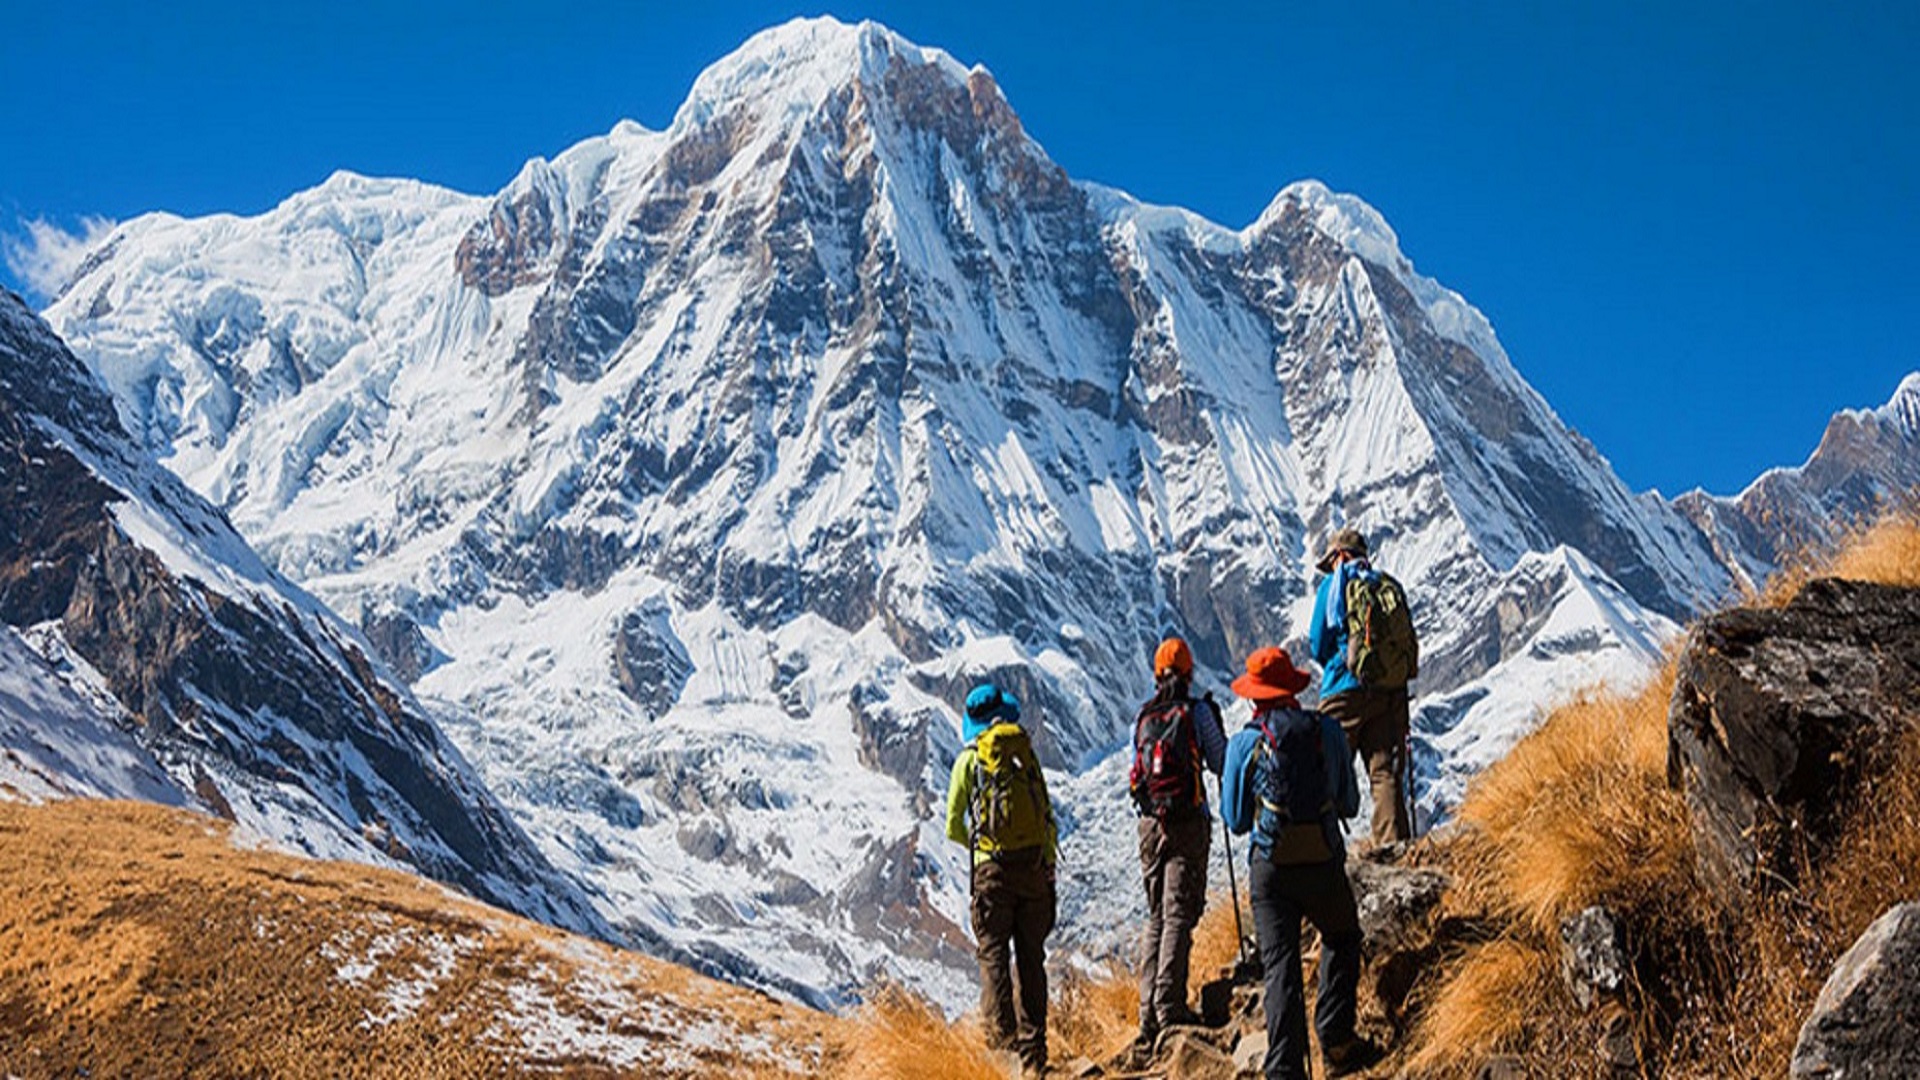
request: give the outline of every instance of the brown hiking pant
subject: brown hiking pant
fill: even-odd
[[[1412,831],[1405,786],[1406,746],[1409,733],[1409,701],[1406,689],[1362,689],[1337,694],[1322,700],[1319,709],[1339,721],[1354,750],[1366,765],[1372,796],[1371,840],[1378,846],[1412,838]]]
[[[1057,918],[1053,869],[1043,860],[1041,848],[1005,853],[998,860],[978,863],[973,868],[971,915],[981,979],[981,1015],[990,1049],[1014,1049],[1028,1069],[1043,1070],[1047,1061],[1047,1015],[1048,1001],[1044,943]]]
[[[1143,1040],[1150,1040],[1155,1033],[1189,1013],[1187,1001],[1189,963],[1193,930],[1204,910],[1212,820],[1202,812],[1167,822],[1149,815],[1139,819],[1139,855],[1150,914],[1141,946],[1140,1031]]]

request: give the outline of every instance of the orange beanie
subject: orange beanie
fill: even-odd
[[[1181,638],[1167,638],[1159,645],[1154,658],[1154,672],[1156,679],[1171,674],[1184,677],[1190,676],[1193,668],[1193,660],[1188,646]]]

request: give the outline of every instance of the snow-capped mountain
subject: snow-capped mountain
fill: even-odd
[[[528,166],[491,198],[341,173],[256,218],[146,216],[114,229],[52,305],[47,318],[111,388],[125,428],[228,516],[272,565],[360,626],[555,862],[590,884],[602,915],[655,951],[812,1001],[840,1002],[883,974],[955,1001],[970,987],[962,862],[934,820],[958,736],[956,701],[977,678],[1001,679],[1027,702],[1069,820],[1069,913],[1099,894],[1106,925],[1067,928],[1089,942],[1124,923],[1135,870],[1115,758],[1162,634],[1187,636],[1214,686],[1257,644],[1303,639],[1316,551],[1336,525],[1358,525],[1413,598],[1423,640],[1418,746],[1430,814],[1575,682],[1650,662],[1675,620],[1731,592],[1735,574],[1690,520],[1655,495],[1635,495],[1520,377],[1478,310],[1413,269],[1384,220],[1357,198],[1297,182],[1239,231],[1068,177],[1026,133],[990,74],[878,27],[815,19],[767,30],[704,72],[666,131],[627,124]]]
[[[14,797],[131,796],[218,813],[290,848],[316,855],[407,866],[524,913],[577,928],[608,932],[576,887],[552,869],[405,690],[384,681],[357,641],[327,610],[263,565],[218,511],[131,445],[106,391],[16,296],[0,290],[0,622],[0,787]]]
[[[1717,498],[1693,490],[1675,502],[1711,539],[1719,555],[1740,573],[1744,585],[1755,588],[1772,568],[1807,551],[1816,551],[1833,540],[1837,531],[1859,522],[1886,504],[1909,499],[1920,489],[1920,371],[1907,376],[1887,403],[1879,408],[1841,411],[1831,419],[1818,446],[1802,466],[1769,470],[1735,498]]]

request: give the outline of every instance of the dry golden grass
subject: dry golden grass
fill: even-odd
[[[926,1080],[1005,1080],[1008,1074],[986,1051],[983,1037],[974,1023],[950,1024],[937,1009],[911,992],[887,987],[872,996],[834,1042],[838,1064],[831,1074],[850,1080],[893,1080],[900,1077],[922,1077]]]
[[[1675,676],[1671,660],[1660,674],[1634,695],[1594,693],[1560,708],[1471,787],[1458,813],[1489,865],[1476,884],[1483,904],[1541,934],[1554,933],[1563,919],[1603,899],[1633,908],[1664,901],[1692,857],[1684,802],[1665,785],[1666,712]]]
[[[1557,979],[1558,927],[1563,919],[1599,902],[1629,919],[1692,899],[1691,842],[1684,802],[1665,785],[1666,707],[1675,676],[1671,661],[1660,674],[1635,694],[1592,693],[1562,707],[1472,785],[1458,813],[1464,832],[1449,852],[1457,880],[1448,906],[1476,911],[1508,927],[1505,936],[1467,949],[1449,965],[1423,1010],[1407,1063],[1412,1075],[1467,1076],[1490,1054],[1525,1049],[1538,1058],[1548,1042],[1560,1046],[1570,1034],[1555,1012],[1573,1009]]]
[[[1050,1014],[1052,1050],[1056,1061],[1080,1057],[1103,1063],[1128,1046],[1138,1033],[1139,999],[1138,974],[1119,963],[1111,962],[1097,974],[1070,973],[1058,981]],[[1189,1004],[1197,1009],[1201,986],[1235,964],[1238,957],[1237,935],[1231,893],[1213,893],[1195,928],[1189,964]],[[1251,933],[1252,923],[1242,898],[1241,924]]]
[[[567,1075],[778,1075],[782,1067],[813,1073],[822,1066],[834,1019],[709,980],[674,966],[537,926],[401,873],[235,848],[215,819],[145,804],[77,801],[36,806],[0,803],[0,1074],[20,1077],[250,1075],[298,1077]],[[557,1026],[585,1033],[585,1041],[546,1040]],[[529,996],[549,1004],[530,1011]]]
[[[1907,587],[1920,586],[1920,492],[1916,492],[1898,508],[1848,531],[1831,551],[1804,553],[1789,560],[1785,568],[1771,579],[1759,598],[1760,604],[1777,607],[1788,603],[1812,578],[1826,576]]]
[[[1469,1076],[1488,1055],[1521,1048],[1529,1019],[1540,1015],[1539,1005],[1557,991],[1555,962],[1534,944],[1501,939],[1466,952],[1428,1007],[1405,1072],[1414,1076]]]
[[[1905,512],[1878,520],[1839,552],[1825,570],[1828,575],[1846,579],[1909,587],[1920,587],[1920,514]]]
[[[1242,882],[1240,921],[1236,924],[1232,893],[1213,893],[1195,929],[1190,964],[1190,988],[1197,994],[1198,984],[1214,977],[1220,969],[1232,967],[1237,961],[1239,954],[1238,934],[1243,930],[1251,936],[1253,925]],[[1244,865],[1235,869],[1238,874]]]
[[[1102,972],[1091,974],[1071,972],[1056,980],[1049,1012],[1050,1054],[1056,1061],[1081,1057],[1102,1063],[1127,1047],[1138,1034],[1139,992],[1136,974],[1116,962],[1109,962]]]
[[[1835,959],[1887,906],[1920,894],[1920,729],[1908,734],[1886,768],[1866,779],[1837,851],[1827,853],[1794,890],[1757,898],[1747,911],[1723,912],[1694,880],[1692,842],[1683,800],[1666,786],[1667,709],[1675,675],[1672,663],[1638,695],[1590,695],[1561,708],[1474,783],[1459,812],[1463,833],[1449,850],[1457,882],[1448,906],[1484,914],[1507,929],[1497,940],[1465,949],[1448,964],[1427,1002],[1407,1064],[1411,1076],[1466,1076],[1493,1052],[1520,1052],[1541,1075],[1580,1075],[1592,1067],[1596,1021],[1579,1016],[1556,976],[1559,922],[1590,904],[1605,903],[1629,926],[1629,948],[1651,958],[1656,985],[1630,988],[1640,1046],[1651,1068],[1671,1077],[1776,1077],[1785,1074],[1797,1032]],[[1758,602],[1782,605],[1817,575],[1920,587],[1920,517],[1903,510],[1856,532],[1835,555],[1780,576]]]

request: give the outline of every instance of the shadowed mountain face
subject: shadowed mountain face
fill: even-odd
[[[31,629],[47,656],[153,755],[180,791],[194,791],[199,803],[298,849],[404,864],[536,917],[587,929],[605,928],[524,837],[405,692],[385,684],[348,633],[318,606],[262,566],[219,513],[133,448],[100,384],[13,294],[0,294],[0,609],[0,620]]]
[[[1479,312],[1411,267],[1386,223],[1359,199],[1296,183],[1238,232],[1068,177],[1027,135],[990,75],[878,28],[815,19],[768,30],[703,73],[667,131],[627,125],[528,166],[492,198],[342,174],[255,219],[140,218],[117,229],[48,312],[51,321],[110,386],[125,426],[231,518],[271,564],[364,628],[556,861],[594,884],[603,913],[658,949],[753,982],[830,1002],[889,972],[954,1001],[966,988],[965,874],[930,819],[959,740],[955,702],[976,679],[998,678],[1020,695],[1074,806],[1081,889],[1131,892],[1123,802],[1111,764],[1162,634],[1184,634],[1213,682],[1257,644],[1303,639],[1316,551],[1336,525],[1358,524],[1413,598],[1424,642],[1419,746],[1429,813],[1530,724],[1539,704],[1587,679],[1635,672],[1681,616],[1729,592],[1734,574],[1691,522],[1655,497],[1633,495],[1517,374]]]

